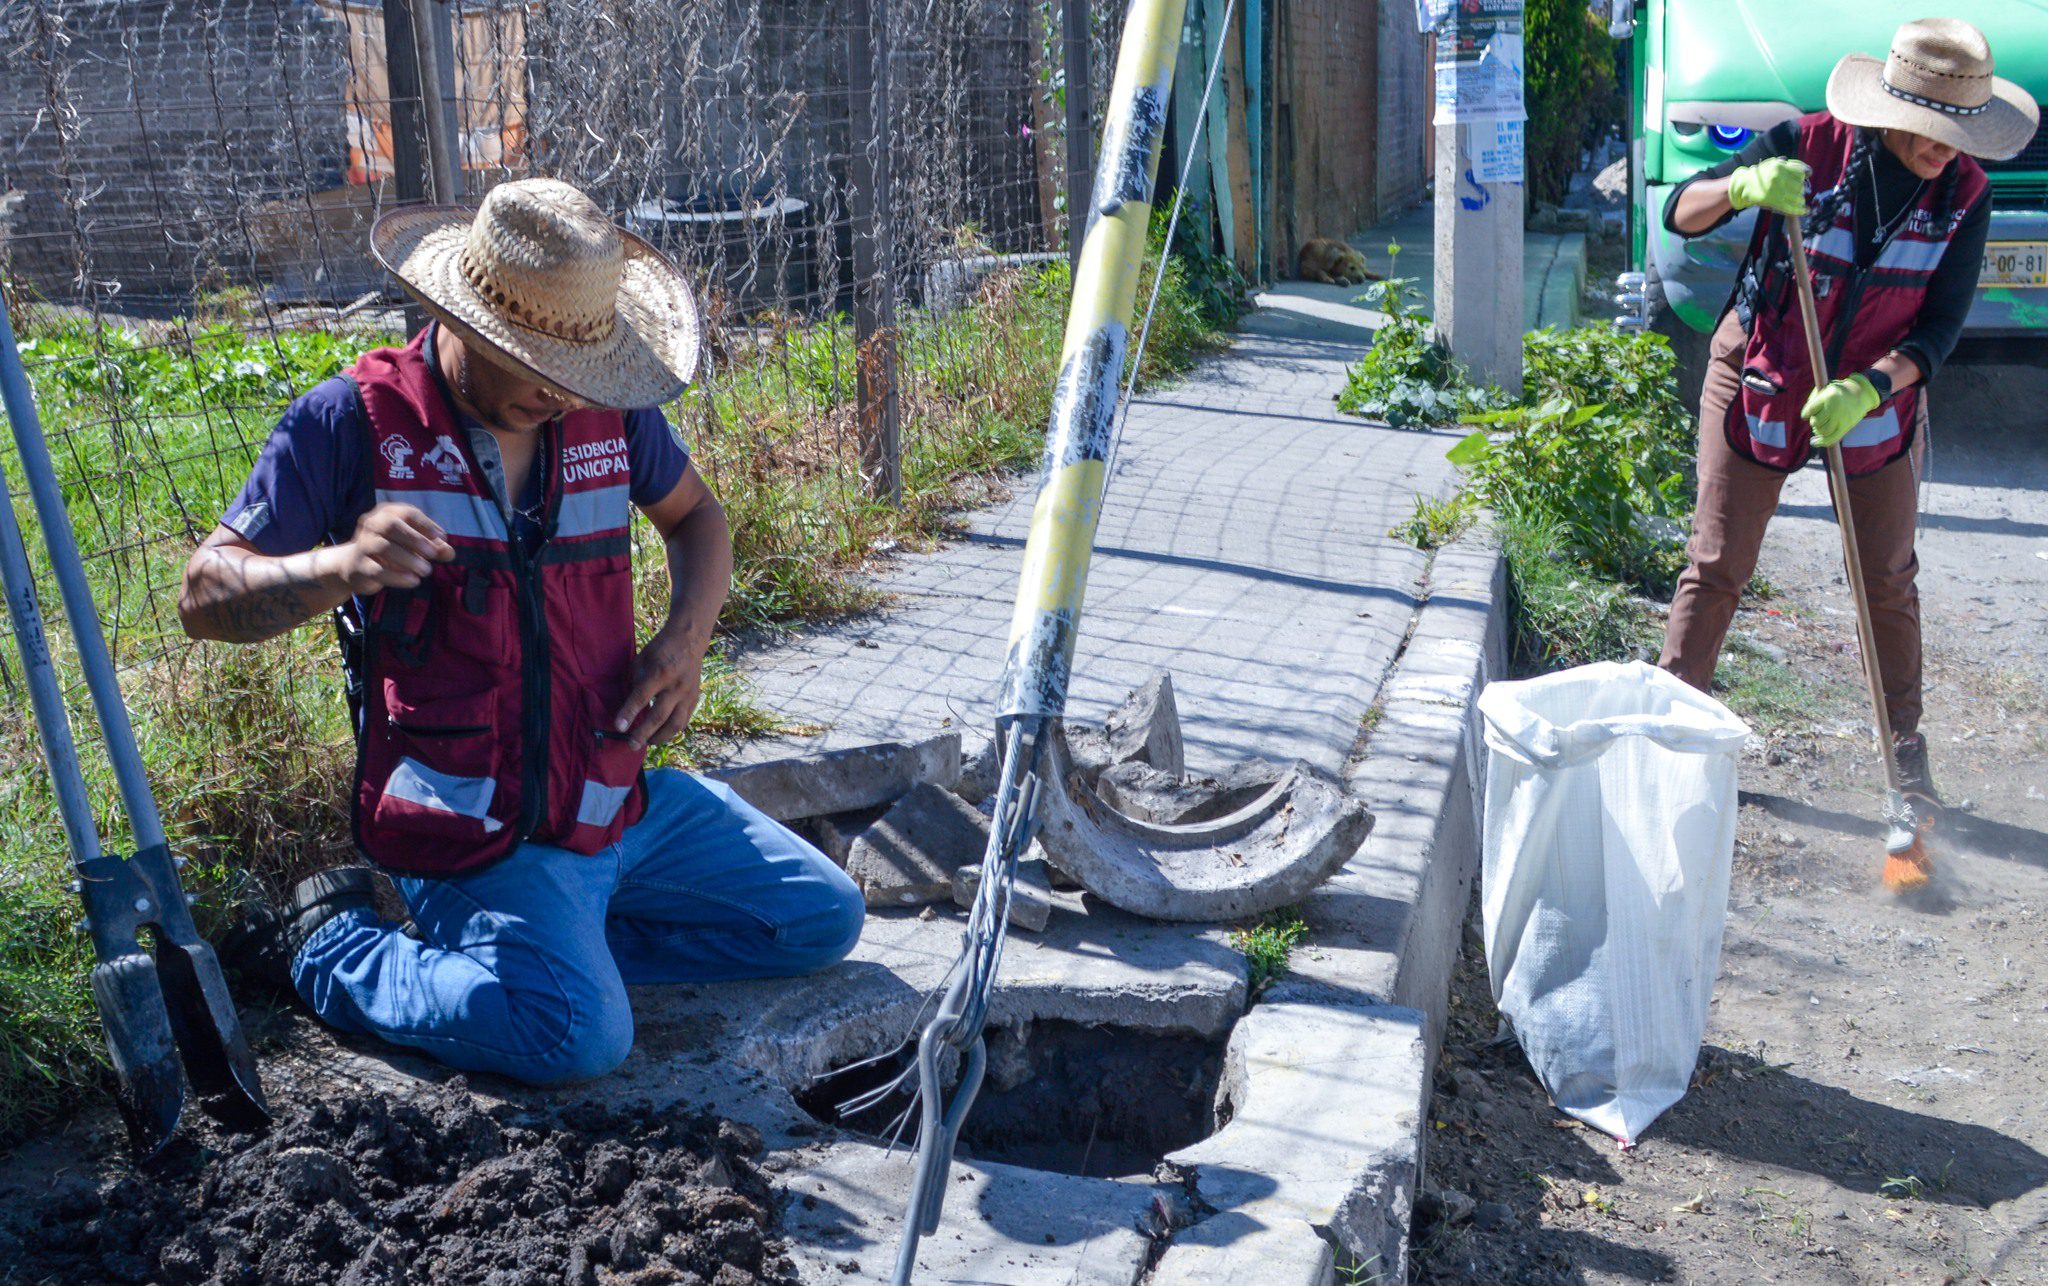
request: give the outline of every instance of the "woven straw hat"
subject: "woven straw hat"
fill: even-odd
[[[2002,160],[2016,155],[2029,143],[2038,125],[2038,108],[2032,96],[2013,82],[1993,75],[1993,60],[1987,39],[1975,26],[1957,19],[1936,18],[1909,22],[1898,28],[1886,61],[1855,53],[1844,57],[1831,74],[1826,91],[1827,108],[1837,119],[1859,127],[1900,129],[1945,143],[1975,157]]]
[[[387,212],[371,230],[372,252],[413,296],[467,341],[480,341],[533,378],[595,406],[630,409],[660,405],[680,394],[695,370],[699,340],[698,312],[679,269],[655,248],[612,223],[586,194],[567,183],[544,178],[507,182],[489,191],[478,210],[455,206],[413,206]]]

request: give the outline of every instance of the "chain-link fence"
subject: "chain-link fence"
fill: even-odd
[[[348,739],[330,640],[313,628],[261,649],[190,645],[174,612],[183,561],[216,524],[288,401],[407,327],[401,300],[367,254],[368,228],[381,211],[437,193],[472,203],[498,181],[542,173],[578,184],[628,227],[674,256],[695,281],[708,327],[698,384],[668,411],[729,509],[742,558],[736,618],[769,621],[853,604],[859,590],[817,578],[819,567],[857,565],[904,509],[941,507],[959,475],[1019,458],[1043,418],[1043,391],[1021,388],[1018,373],[1057,351],[1066,200],[1061,15],[1056,5],[978,0],[419,0],[249,0],[5,0],[0,18],[0,262],[15,325],[88,568],[174,833],[215,835],[243,861],[292,845],[294,868],[344,847]],[[8,639],[0,649],[10,701],[0,720],[0,851],[60,848]],[[1122,7],[1103,0],[1091,23],[1095,83],[1107,82]]]

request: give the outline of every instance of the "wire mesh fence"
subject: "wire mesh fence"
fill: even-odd
[[[667,410],[728,508],[742,556],[733,619],[764,622],[849,605],[858,591],[818,579],[818,568],[859,563],[901,510],[938,507],[960,474],[1022,458],[1043,419],[1043,395],[1017,378],[1057,354],[1066,230],[1064,77],[1058,5],[985,0],[417,0],[243,0],[5,0],[0,18],[0,269],[17,334],[111,641],[174,834],[212,836],[241,861],[289,848],[291,869],[331,859],[345,846],[349,738],[330,639],[314,628],[257,649],[191,645],[174,610],[183,561],[217,523],[286,404],[372,346],[402,337],[408,319],[366,247],[377,214],[433,192],[437,148],[454,198],[470,202],[510,178],[548,174],[584,188],[623,225],[672,255],[696,282],[708,339],[697,384]],[[0,852],[61,851],[9,639],[0,654],[9,700],[0,720]],[[1095,81],[1108,80],[1121,6],[1100,0],[1091,21]],[[900,505],[887,506],[874,447],[884,420],[899,428]]]

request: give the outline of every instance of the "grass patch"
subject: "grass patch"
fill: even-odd
[[[1714,679],[1722,700],[1751,726],[1772,730],[1810,726],[1823,715],[1826,690],[1806,675],[1762,653],[1752,643],[1736,634],[1730,636],[1718,662]]]
[[[391,336],[360,330],[263,332],[254,296],[225,290],[205,297],[194,321],[121,328],[30,306],[16,310],[17,334],[167,831],[183,856],[201,931],[216,935],[251,895],[352,856],[347,821],[353,750],[331,632],[319,622],[261,646],[192,645],[181,633],[173,603],[183,563],[237,491],[285,404]],[[906,308],[898,331],[905,501],[897,509],[868,500],[857,469],[853,331],[844,319],[759,318],[714,337],[715,358],[689,393],[667,409],[729,513],[737,560],[732,596],[721,624],[726,632],[828,618],[875,605],[859,575],[881,547],[920,548],[944,531],[950,514],[1005,470],[1033,462],[1044,438],[1071,283],[1065,264],[991,276],[968,307],[942,315]],[[107,1074],[105,1049],[86,980],[92,959],[27,702],[0,709],[0,1147],[61,1116]],[[1243,295],[1213,263],[1170,258],[1139,383],[1156,386],[1220,347]],[[701,765],[733,742],[789,726],[761,705],[719,644],[707,660],[701,706],[686,738],[656,753],[656,764]],[[70,695],[91,797],[110,851],[130,848],[81,683]],[[666,599],[665,570],[652,532],[636,523],[634,557],[642,635],[653,630]],[[31,512],[21,512],[61,673],[78,675]],[[22,481],[10,455],[5,479],[19,495]],[[1150,261],[1138,281],[1141,301],[1155,278]],[[6,642],[0,669],[12,674],[13,644]]]
[[[1248,993],[1254,1000],[1274,981],[1286,973],[1292,951],[1307,935],[1307,927],[1296,910],[1290,908],[1270,913],[1255,925],[1234,930],[1230,938],[1232,945],[1246,956],[1249,966]]]

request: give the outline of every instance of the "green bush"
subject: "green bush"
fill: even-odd
[[[1448,458],[1468,471],[1470,498],[1499,512],[1524,514],[1553,530],[1562,547],[1593,577],[1666,592],[1682,565],[1679,544],[1691,499],[1684,472],[1690,441],[1689,421],[1676,397],[1672,354],[1663,336],[1593,326],[1565,332],[1535,331],[1525,339],[1525,396],[1521,405],[1469,417],[1484,428],[1456,444]]]

